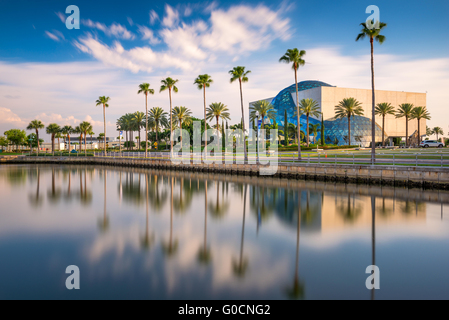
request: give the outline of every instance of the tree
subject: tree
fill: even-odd
[[[241,103],[242,119],[242,125],[244,129],[245,127],[245,122],[243,102],[242,83],[244,83],[248,82],[248,78],[247,75],[252,71],[245,71],[245,67],[241,66],[238,66],[229,71],[229,73],[231,76],[230,82],[232,83],[237,80],[239,80],[240,92]],[[246,143],[243,144],[244,148],[244,155],[245,163],[248,159],[247,152]]]
[[[288,121],[287,110],[284,110],[284,135],[285,145],[287,148],[289,140],[288,137]]]
[[[156,128],[156,132],[157,150],[159,147],[159,142],[158,135],[159,129],[162,125],[162,127],[167,127],[169,126],[167,118],[167,114],[162,108],[158,107],[153,107],[149,112],[149,120],[155,123]]]
[[[83,130],[79,127],[81,126],[76,126],[73,131],[74,134],[79,134],[79,145],[78,152],[81,152],[82,140],[83,134]],[[75,149],[76,151],[76,147],[75,145]]]
[[[357,115],[362,116],[363,114],[363,109],[360,102],[354,98],[350,97],[352,98],[345,98],[341,101],[339,103],[336,107],[335,105],[336,118],[347,118],[348,120],[348,146],[352,145],[351,144],[351,116]],[[374,145],[374,141],[373,139],[373,143]]]
[[[324,146],[325,144],[325,139],[324,128],[325,130],[324,125],[324,117],[322,113],[321,115],[321,145]]]
[[[378,103],[375,109],[375,114],[381,116],[382,116],[382,146],[385,147],[384,135],[385,127],[385,118],[387,114],[393,115],[395,114],[395,110],[393,106],[389,103],[384,102],[384,103]]]
[[[55,138],[56,134],[60,132],[61,130],[60,126],[54,123],[50,124],[46,127],[46,133],[51,135],[52,145],[52,151],[54,157],[54,150]]]
[[[4,148],[8,146],[8,141],[6,137],[2,136],[0,136],[0,147],[1,145],[3,152],[4,150]]]
[[[12,129],[5,132],[4,131],[4,136],[5,134],[7,140],[13,145],[16,145],[16,151],[18,151],[18,146],[23,144],[24,143],[26,138],[26,134],[24,130],[16,129]]]
[[[437,138],[437,142],[439,140],[438,136],[440,135],[444,135],[443,129],[439,127],[434,127],[432,130],[432,134],[436,134]]]
[[[372,93],[372,140],[371,161],[373,165],[375,161],[375,96],[374,73],[374,52],[373,48],[374,40],[381,44],[386,40],[385,36],[379,33],[388,25],[382,22],[373,20],[370,25],[363,23],[360,24],[363,28],[356,38],[356,41],[362,40],[366,37],[370,37],[371,53],[371,71]]]
[[[168,89],[169,90],[170,108],[170,113],[169,111],[170,119],[170,151],[171,155],[173,155],[172,151],[173,147],[172,134],[173,130],[172,125],[173,125],[172,116],[172,101],[171,94],[172,90],[176,93],[178,92],[178,88],[174,85],[179,81],[169,77],[161,81],[162,86],[161,84],[160,92],[164,91]]]
[[[396,114],[396,118],[400,118],[405,117],[406,121],[406,147],[410,146],[409,145],[408,124],[409,119],[412,119],[413,117],[413,113],[414,105],[409,103],[406,103],[399,105],[399,107]]]
[[[318,143],[316,141],[316,139],[318,131],[319,127],[320,129],[320,124],[309,124],[309,130],[307,131],[311,131],[313,133],[314,137],[314,144]]]
[[[204,75],[200,75],[194,80],[194,85],[197,85],[198,90],[203,90],[204,104],[204,117],[205,127],[206,125],[207,121],[207,117],[206,112],[207,114],[206,107],[206,88],[210,87],[210,86],[213,82],[211,76],[207,74],[202,74]],[[206,126],[205,129],[206,134],[205,143],[205,159],[207,156],[207,131]]]
[[[39,156],[39,150],[40,146],[39,139],[39,129],[43,129],[45,127],[43,123],[39,120],[32,120],[27,127],[27,130],[35,130],[37,138],[38,144],[37,151],[38,149],[37,153]]]
[[[37,136],[35,133],[32,133],[26,137],[26,140],[24,140],[25,143],[32,148],[37,148],[39,144],[44,142],[44,140],[42,138],[38,143]],[[0,141],[2,139],[3,137],[0,137]],[[0,144],[1,146],[1,141]]]
[[[182,143],[182,129],[183,123],[184,123],[188,125],[191,121],[191,117],[192,113],[189,108],[187,108],[183,106],[176,106],[175,108],[174,106],[172,113],[173,121],[179,123],[180,135],[180,140]]]
[[[139,142],[138,143],[140,149],[141,135],[141,128],[145,119],[146,118],[144,113],[138,111],[133,114],[133,116],[132,121],[134,122],[134,126],[138,129],[139,134],[138,139]],[[147,125],[146,123],[146,127],[147,129]],[[146,131],[147,133],[147,130]]]
[[[215,117],[216,121],[217,139],[219,138],[219,120],[220,116],[223,120],[230,120],[230,115],[229,110],[226,105],[220,102],[216,103],[211,103],[207,109],[206,120],[210,121],[214,119]]]
[[[319,110],[319,103],[315,100],[314,100],[310,98],[306,99],[302,99],[300,102],[299,108],[299,112],[306,115],[307,122],[306,125],[306,139],[307,147],[309,147],[309,127],[310,129],[309,122],[309,116],[318,117],[321,113]]]
[[[103,107],[104,128],[104,152],[106,156],[106,126],[105,113],[105,109],[109,107],[108,101],[109,103],[110,98],[105,96],[100,96],[98,100],[96,100],[96,106],[102,105]]]
[[[94,134],[93,130],[92,126],[91,126],[87,133],[91,138],[91,150],[93,150],[93,135],[95,135],[95,132]]]
[[[68,150],[70,154],[71,145],[70,136],[73,132],[74,134],[74,130],[71,126],[67,125],[61,128],[61,133],[67,136],[68,142]]]
[[[433,130],[427,126],[426,127],[426,134],[427,136],[431,136],[433,134]]]
[[[420,123],[421,119],[431,120],[430,114],[427,110],[426,107],[419,106],[414,108],[412,113],[413,113],[412,117],[417,120],[418,124],[418,146],[421,142],[421,138]]]
[[[297,128],[298,132],[297,135],[300,136],[300,120],[299,101],[298,88],[297,75],[297,71],[300,66],[305,66],[305,60],[303,60],[303,55],[304,57],[307,51],[302,50],[300,51],[296,48],[292,49],[288,49],[286,53],[279,60],[279,62],[292,63],[292,68],[295,74],[296,96],[296,107],[297,121],[298,125]],[[300,143],[298,143],[298,160],[301,160],[301,150]]]
[[[150,89],[150,84],[148,83],[143,83],[139,85],[138,95],[139,94],[145,94],[145,107],[146,109],[145,114],[145,118],[149,117],[148,116],[148,104],[147,102],[148,94],[150,94],[154,95],[154,89]],[[149,156],[148,155],[148,121],[145,121],[145,135],[146,139],[145,148],[145,157]]]
[[[64,138],[62,133],[61,131],[59,132],[55,135],[56,140],[57,138],[58,140],[58,151],[60,151],[60,139],[63,138]]]
[[[81,132],[84,137],[84,145],[85,157],[87,154],[87,141],[86,139],[88,132],[92,130],[92,126],[89,122],[85,121],[83,121],[79,126]]]

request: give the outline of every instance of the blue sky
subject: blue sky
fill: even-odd
[[[447,17],[449,10],[449,1],[322,1],[211,1],[207,2],[111,1],[37,1],[5,0],[0,2],[0,128],[1,132],[12,127],[23,127],[26,122],[40,116],[46,123],[55,122],[74,125],[84,120],[92,121],[100,133],[102,113],[93,103],[99,95],[110,95],[112,104],[107,114],[108,130],[115,130],[114,122],[121,114],[142,110],[144,99],[136,94],[137,84],[148,81],[157,90],[163,77],[172,76],[178,78],[180,91],[174,98],[174,104],[190,107],[196,116],[201,116],[202,96],[191,83],[198,74],[210,73],[215,81],[208,93],[208,102],[222,101],[229,106],[234,122],[240,121],[238,87],[229,84],[227,71],[238,65],[243,65],[252,71],[249,82],[244,89],[245,105],[254,100],[272,96],[293,82],[293,74],[287,65],[278,64],[278,59],[289,48],[296,47],[307,51],[306,66],[299,71],[299,80],[315,79],[343,87],[369,88],[369,41],[355,42],[355,38],[360,29],[359,24],[368,17],[364,8],[373,4],[379,7],[381,21],[389,23],[384,33],[388,39],[384,44],[375,46],[376,89],[428,92],[428,108],[434,117],[428,124],[449,129],[446,121],[449,79],[449,47]],[[65,8],[72,3],[80,8],[81,26],[79,30],[65,28]],[[168,109],[168,98],[163,92],[151,98],[150,106],[160,106]]]

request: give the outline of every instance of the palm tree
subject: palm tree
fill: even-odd
[[[219,120],[220,116],[223,120],[230,120],[230,115],[229,110],[226,105],[220,102],[216,103],[211,103],[207,109],[206,119],[209,121],[213,120],[215,117],[216,121],[217,139],[219,138]]]
[[[275,119],[276,117],[276,112],[273,105],[267,101],[265,100],[261,100],[252,104],[250,108],[250,121],[254,121],[254,120],[258,121],[260,118],[262,121],[261,128],[264,128],[265,122],[265,117],[269,118],[270,119]],[[259,140],[257,143],[257,151],[259,148]],[[259,152],[256,154],[259,155]]]
[[[95,133],[93,131],[92,125],[89,129],[90,130],[86,133],[91,137],[91,150],[93,150],[93,135],[95,135]]]
[[[431,119],[430,114],[427,110],[426,107],[418,106],[420,107],[415,107],[413,110],[413,118],[416,119],[417,119],[418,125],[418,147],[421,142],[420,120],[423,119],[429,120]]]
[[[229,71],[229,73],[231,76],[230,82],[232,83],[238,79],[239,80],[240,92],[241,101],[242,121],[242,129],[244,132],[245,124],[244,109],[243,105],[243,101],[242,84],[248,82],[248,78],[247,75],[252,72],[250,71],[245,71],[245,67],[243,66],[238,66]],[[245,163],[248,159],[247,152],[246,143],[243,144],[244,148],[244,157]]]
[[[310,137],[309,130],[310,126],[309,125],[309,116],[316,117],[317,117],[321,114],[319,104],[317,101],[310,98],[306,99],[303,99],[300,101],[299,108],[300,113],[306,115],[307,122],[306,127],[306,139],[307,147],[309,147],[309,135]]]
[[[96,100],[96,106],[102,105],[103,107],[104,126],[104,152],[106,156],[106,127],[105,112],[105,108],[109,107],[108,101],[109,103],[110,98],[105,96],[100,96],[98,100]]]
[[[158,133],[159,129],[161,126],[166,127],[168,126],[167,114],[162,108],[158,107],[153,107],[149,112],[149,121],[155,123],[156,130],[156,134],[157,148],[159,148],[159,144]]]
[[[74,134],[78,134],[80,135],[79,138],[79,145],[78,152],[81,152],[81,148],[82,142],[83,131],[81,130],[80,126],[78,126],[74,128],[73,131]],[[76,147],[75,145],[75,149],[76,151]]]
[[[150,89],[150,84],[148,83],[143,83],[139,85],[138,95],[142,93],[145,94],[146,110],[145,115],[147,118],[148,114],[148,106],[147,102],[148,94],[150,94],[154,95],[154,89]],[[147,158],[148,146],[148,121],[145,121],[145,137],[146,142],[145,153],[145,158]]]
[[[395,114],[395,110],[393,106],[389,103],[384,102],[384,103],[378,103],[375,109],[375,114],[381,116],[382,116],[382,146],[385,147],[384,133],[385,129],[385,118],[387,114],[393,115]]]
[[[352,145],[351,144],[351,116],[357,115],[362,116],[363,114],[363,109],[360,102],[354,98],[350,97],[352,98],[344,98],[341,102],[340,100],[339,105],[335,106],[336,118],[347,118],[348,120],[348,146]],[[374,143],[374,139],[372,143],[373,145]]]
[[[38,143],[37,152],[38,157],[39,155],[40,142],[39,139],[39,129],[44,129],[45,126],[44,125],[40,120],[32,120],[27,127],[27,130],[35,130],[37,138],[37,145]]]
[[[55,138],[58,139],[58,151],[60,151],[60,139],[63,138],[63,135],[61,131],[57,133],[56,132]]]
[[[439,127],[435,127],[432,129],[432,133],[435,134],[436,134],[437,138],[437,142],[439,138],[438,139],[438,135],[444,135],[443,129]]]
[[[79,128],[81,132],[84,137],[84,145],[85,157],[87,154],[87,149],[86,151],[87,145],[87,143],[86,138],[89,131],[92,130],[92,126],[91,123],[87,122],[88,121],[83,121],[79,126]]]
[[[171,156],[173,155],[172,151],[173,147],[172,134],[173,130],[172,125],[173,125],[172,118],[172,101],[171,94],[172,90],[176,93],[178,92],[178,88],[174,85],[179,81],[169,77],[160,81],[162,85],[161,84],[160,92],[164,91],[168,89],[169,90],[170,108],[170,147],[171,145],[170,150]]]
[[[373,26],[370,28],[364,23],[359,24],[363,27],[360,34],[356,37],[356,41],[362,40],[366,37],[370,37],[371,53],[371,61],[372,99],[372,140],[371,161],[373,165],[375,161],[375,101],[375,96],[374,73],[374,53],[373,46],[374,40],[382,44],[386,39],[384,35],[380,35],[380,31],[387,26],[387,24],[379,21],[377,21],[375,26]]]
[[[292,49],[288,49],[286,53],[279,60],[279,62],[292,63],[292,68],[295,74],[296,96],[296,102],[297,108],[296,108],[298,127],[298,131],[297,135],[300,136],[300,121],[299,100],[298,89],[297,72],[298,68],[305,65],[305,60],[303,60],[303,56],[307,53],[303,50],[300,51],[296,48]],[[300,143],[298,143],[298,160],[301,160],[301,150]]]
[[[73,132],[74,134],[74,130],[71,126],[67,125],[61,129],[61,131],[62,133],[67,136],[68,142],[68,151],[70,156],[70,149],[71,145],[70,136]]]
[[[46,133],[51,135],[52,145],[52,151],[54,157],[54,149],[55,139],[55,135],[60,132],[61,129],[60,126],[54,123],[50,124],[49,124],[46,129]]]
[[[139,134],[138,141],[138,148],[140,151],[141,145],[141,128],[145,119],[145,114],[142,112],[141,112],[138,111],[133,114],[132,122],[133,121],[135,126],[138,130]],[[146,129],[147,127],[148,123],[147,125],[146,123]],[[146,130],[147,132],[147,129]]]
[[[413,113],[414,105],[409,103],[406,103],[399,105],[399,107],[396,114],[396,118],[400,118],[405,117],[406,121],[406,147],[410,146],[409,145],[408,125],[409,119],[412,119],[413,117]]]
[[[316,144],[316,139],[318,131],[319,127],[320,129],[320,124],[309,124],[309,128],[308,128],[309,130],[307,131],[311,131],[313,133],[314,137],[314,144]]]
[[[189,108],[187,108],[183,106],[176,106],[175,108],[174,106],[172,113],[173,121],[179,123],[181,143],[182,143],[182,127],[183,123],[189,126],[192,121],[191,119],[192,113]]]
[[[194,80],[194,85],[197,85],[198,90],[203,90],[204,104],[204,119],[205,125],[204,123],[205,143],[205,149],[204,147],[205,153],[205,158],[207,158],[207,130],[206,101],[206,88],[210,87],[210,86],[213,82],[211,76],[207,74],[202,74],[204,75],[200,75]]]

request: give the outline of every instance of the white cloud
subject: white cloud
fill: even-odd
[[[108,27],[104,24],[99,22],[95,22],[89,19],[85,20],[86,19],[82,19],[81,22],[82,24],[91,28],[95,28],[104,32],[107,36],[111,36],[122,39],[131,40],[135,38],[134,34],[131,32],[127,30],[127,28],[119,24],[115,23],[114,23]]]
[[[151,10],[149,14],[150,16],[150,24],[152,25],[157,21],[159,20],[159,17],[157,13],[153,10]]]
[[[179,13],[178,11],[173,9],[170,5],[166,4],[165,6],[165,10],[166,14],[163,19],[162,21],[162,25],[167,27],[170,28],[176,26],[179,20]]]
[[[51,39],[58,42],[64,39],[63,34],[57,31],[53,31],[53,33],[49,32],[50,31],[45,31],[46,35]]]
[[[61,21],[61,22],[65,23],[67,18],[62,12],[55,12],[55,13]]]
[[[142,26],[138,26],[138,29],[141,34],[142,34],[142,40],[149,40],[149,43],[154,45],[159,43],[161,42],[154,34],[153,30],[149,29],[148,27]]]
[[[133,20],[129,17],[127,17],[127,20],[130,26],[133,26],[134,25]]]

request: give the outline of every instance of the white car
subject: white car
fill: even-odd
[[[426,140],[421,142],[420,147],[427,148],[431,147],[442,148],[444,147],[443,143],[439,142],[435,140]]]

